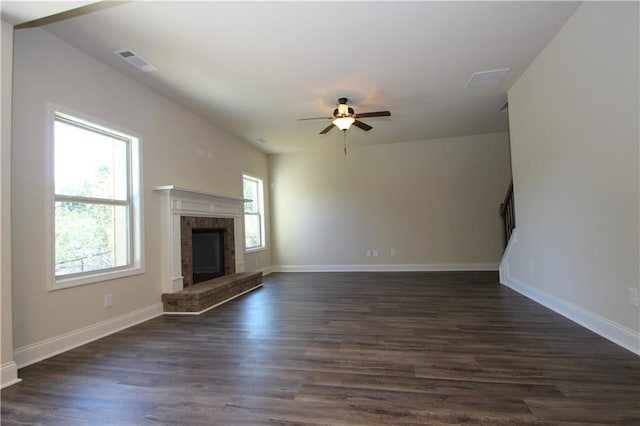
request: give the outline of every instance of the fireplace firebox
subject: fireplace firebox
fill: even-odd
[[[213,229],[206,228],[202,229],[192,229],[192,242],[193,284],[209,280],[220,276],[225,275],[224,248],[224,229]]]

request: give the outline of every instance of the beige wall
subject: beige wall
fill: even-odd
[[[17,377],[13,358],[12,306],[11,269],[11,177],[10,173],[11,167],[11,90],[12,68],[13,38],[13,27],[2,20],[1,75],[1,114],[2,118],[1,126],[0,177],[0,192],[1,196],[0,205],[0,297],[1,305],[0,309],[1,333],[0,365],[2,365],[2,384],[8,384]]]
[[[14,68],[13,242],[14,344],[16,351],[23,347],[142,309],[160,302],[161,284],[160,280],[161,196],[152,190],[155,186],[173,184],[181,187],[235,197],[242,197],[242,173],[246,172],[268,180],[267,157],[248,145],[224,133],[196,116],[40,29],[23,29],[16,32]],[[47,225],[47,186],[52,185],[47,177],[46,106],[49,101],[97,118],[142,135],[143,186],[146,274],[51,292],[47,290],[49,248],[46,237]],[[270,265],[270,251],[245,256],[248,271]],[[103,309],[103,298],[106,293],[113,293],[113,308]]]
[[[509,103],[518,241],[508,265],[511,280],[583,318],[612,330],[636,339],[636,348],[640,327],[639,309],[629,304],[629,288],[639,288],[639,139],[639,56],[638,3],[585,2],[509,91]]]
[[[502,246],[500,218],[498,212],[510,180],[510,172],[507,133],[490,134],[404,143],[351,147],[345,159],[341,146],[333,145],[319,152],[270,156],[272,191],[272,226],[275,237],[273,258],[274,268],[286,270],[397,269],[462,269],[495,268],[500,259]],[[377,249],[379,257],[366,257],[366,251]]]

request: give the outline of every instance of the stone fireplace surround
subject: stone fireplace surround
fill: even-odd
[[[191,276],[185,276],[190,268],[184,266],[185,250],[189,250],[189,258],[191,248],[189,242],[183,242],[183,233],[188,231],[190,239],[192,227],[225,228],[225,274],[244,272],[244,199],[228,197],[210,193],[182,188],[172,185],[153,188],[163,197],[161,246],[162,258],[162,293],[174,293],[182,290],[191,284]]]

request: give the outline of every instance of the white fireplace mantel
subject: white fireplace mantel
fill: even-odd
[[[244,271],[244,199],[230,197],[178,187],[173,185],[155,187],[154,191],[161,193],[163,197],[162,220],[162,293],[173,293],[183,289],[183,283],[181,249],[181,233],[180,216],[194,216],[220,218],[233,218],[234,222],[235,257],[235,269],[237,273]]]

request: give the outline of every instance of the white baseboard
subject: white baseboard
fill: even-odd
[[[500,264],[500,282],[504,285],[584,327],[622,347],[640,356],[640,333],[635,331],[558,297],[535,288],[511,276],[509,269],[509,263],[518,242],[517,230],[514,230]]]
[[[640,334],[626,327],[558,297],[532,287],[512,277],[509,277],[501,283],[536,302],[571,320],[597,334],[634,353],[640,356]]]
[[[13,361],[5,363],[0,366],[0,375],[1,385],[0,390],[5,388],[21,381],[21,379],[19,379],[17,374],[18,370],[17,364]]]
[[[273,272],[399,272],[444,271],[497,271],[499,265],[495,263],[471,263],[469,264],[449,263],[447,264],[369,264],[347,265],[276,265],[272,266]]]
[[[67,333],[19,348],[14,351],[14,359],[19,369],[29,365],[90,342],[114,333],[163,314],[163,308],[161,302],[126,314]]]
[[[271,266],[266,266],[268,267],[261,268],[256,271],[257,272],[262,272],[263,276],[265,276],[270,274],[274,271],[273,270]]]

